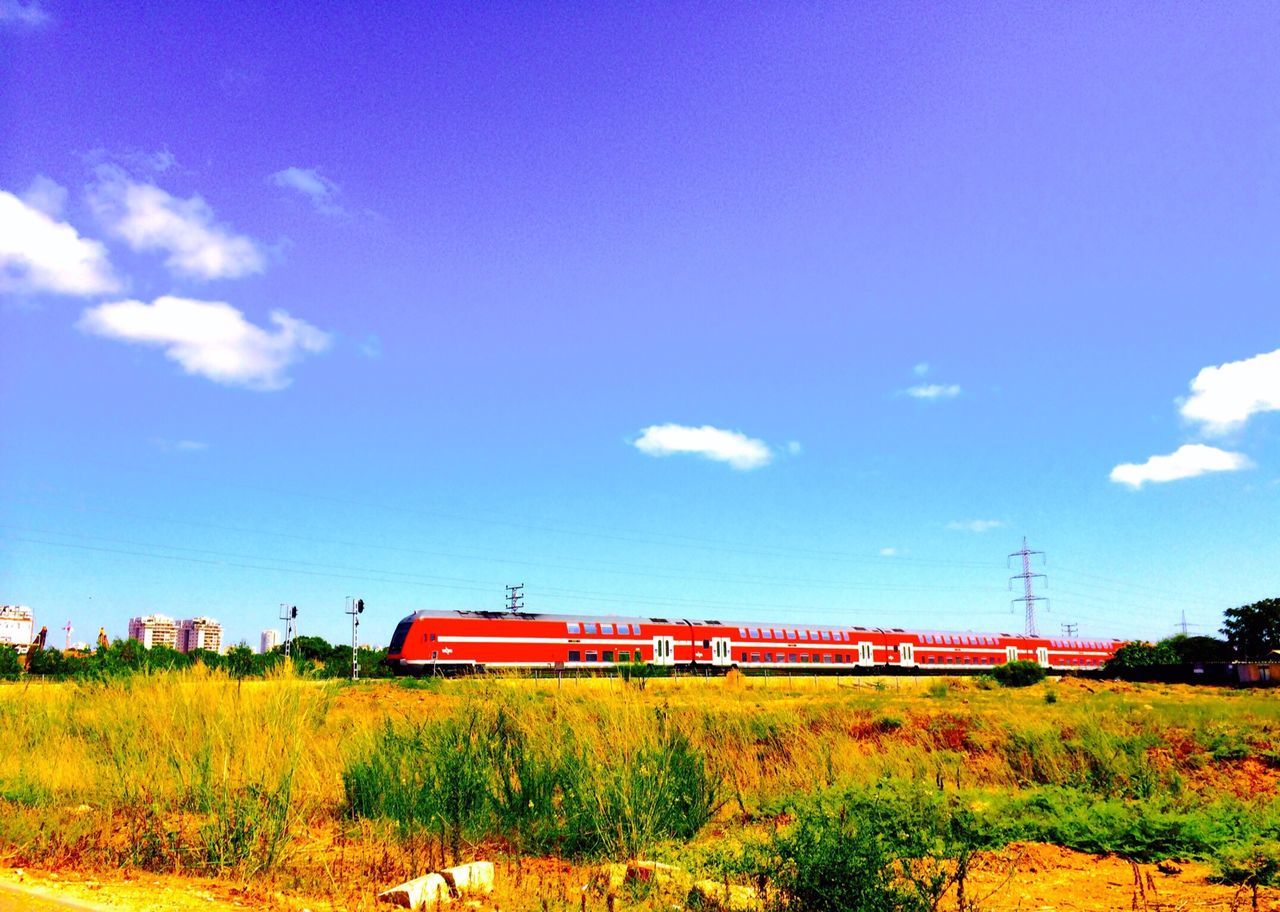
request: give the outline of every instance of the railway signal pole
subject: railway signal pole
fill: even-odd
[[[296,634],[296,620],[298,613],[298,608],[281,602],[279,616],[284,623],[284,631],[283,654],[287,659],[291,654],[291,644]]]
[[[1009,562],[1015,557],[1021,557],[1022,572],[1010,578],[1009,587],[1012,591],[1013,581],[1019,579],[1023,581],[1023,597],[1012,600],[1011,605],[1021,602],[1025,605],[1025,635],[1037,636],[1035,613],[1035,602],[1044,600],[1048,609],[1047,598],[1035,595],[1033,589],[1033,580],[1038,577],[1046,580],[1047,588],[1047,577],[1045,573],[1032,573],[1031,558],[1037,555],[1041,557],[1042,565],[1045,561],[1045,552],[1030,550],[1025,535],[1022,548],[1008,555]]]
[[[523,593],[524,583],[514,585],[506,585],[506,609],[513,613],[517,613],[523,609]]]
[[[359,616],[364,611],[365,605],[363,598],[354,598],[348,595],[346,602],[345,612],[352,617],[352,650],[351,681],[358,680],[359,671],[358,658],[358,638]]]

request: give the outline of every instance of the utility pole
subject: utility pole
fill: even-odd
[[[1074,638],[1077,634],[1079,625],[1076,623],[1063,623],[1061,626],[1064,636],[1070,638]]]
[[[291,654],[291,644],[296,634],[296,620],[298,612],[297,606],[291,606],[285,603],[280,603],[279,617],[284,623],[284,631],[283,654],[287,659]]]
[[[523,593],[524,583],[514,585],[506,585],[506,609],[513,613],[519,613],[523,608]]]
[[[351,679],[354,683],[358,679],[359,672],[358,657],[358,637],[359,615],[363,613],[365,606],[364,599],[347,596],[345,611],[352,618],[352,652]]]
[[[1038,555],[1045,563],[1045,552],[1030,550],[1025,535],[1022,548],[1008,555],[1009,562],[1015,557],[1021,557],[1022,572],[1010,578],[1009,587],[1012,591],[1013,581],[1019,579],[1023,581],[1023,597],[1012,600],[1011,605],[1023,601],[1025,608],[1025,635],[1036,636],[1035,602],[1044,600],[1048,609],[1048,598],[1034,595],[1033,580],[1038,577],[1045,579],[1047,588],[1047,576],[1043,573],[1033,573],[1031,567],[1031,557]]]

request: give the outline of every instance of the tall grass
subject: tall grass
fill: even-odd
[[[540,706],[531,701],[491,694],[488,699],[467,701],[452,717],[421,724],[386,724],[343,773],[347,805],[352,815],[388,818],[405,830],[443,831],[457,856],[462,839],[505,838],[527,851],[631,857],[662,839],[687,839],[696,835],[718,806],[716,784],[706,758],[668,714],[624,702],[601,714],[582,707]]]
[[[197,667],[185,672],[112,678],[56,687],[34,687],[0,701],[0,778],[6,799],[31,806],[85,805],[96,814],[114,821],[116,839],[107,834],[102,848],[123,862],[154,869],[235,869],[248,876],[278,864],[302,808],[294,798],[298,778],[320,775],[308,748],[323,720],[333,693],[331,686],[301,681],[281,670],[266,682],[242,682]]]

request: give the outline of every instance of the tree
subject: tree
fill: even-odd
[[[1223,640],[1208,636],[1189,636],[1178,634],[1162,642],[1172,648],[1181,664],[1229,662],[1233,657],[1231,646]]]
[[[0,645],[0,680],[9,679],[15,679],[20,675],[21,663],[16,649],[7,645]]]
[[[1270,598],[1249,605],[1228,609],[1224,612],[1225,622],[1222,631],[1238,658],[1264,658],[1271,650],[1280,649],[1280,599]]]
[[[1105,664],[1104,668],[1108,671],[1153,666],[1164,666],[1177,665],[1181,662],[1178,653],[1167,640],[1156,644],[1136,641],[1128,643],[1119,648]]]

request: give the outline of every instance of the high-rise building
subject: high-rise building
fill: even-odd
[[[2,605],[0,609],[0,644],[15,646],[20,653],[24,653],[33,639],[33,612],[29,607],[18,605]]]
[[[280,644],[280,634],[278,630],[272,629],[262,630],[260,642],[260,653],[267,654]]]
[[[222,626],[215,620],[204,616],[181,621],[178,631],[177,642],[178,650],[185,653],[197,650],[220,651],[221,646]]]
[[[155,614],[142,617],[131,618],[128,627],[128,636],[148,648],[162,645],[171,648],[177,648],[178,627],[172,619],[164,615]]]

